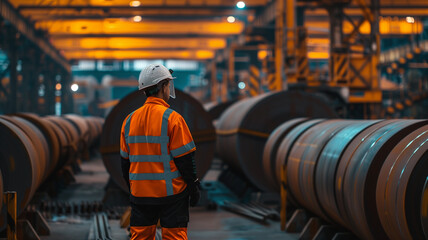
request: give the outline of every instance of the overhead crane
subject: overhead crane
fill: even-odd
[[[349,104],[378,105],[382,98],[379,88],[377,64],[385,57],[379,55],[379,38],[385,34],[396,36],[404,34],[417,34],[424,30],[419,18],[427,15],[428,3],[418,0],[408,1],[402,0],[342,1],[248,0],[244,9],[239,9],[235,6],[236,2],[220,0],[132,1],[127,0],[109,1],[99,0],[53,1],[18,0],[11,2],[10,7],[29,24],[34,27],[34,31],[51,46],[60,58],[59,63],[80,59],[108,59],[112,60],[147,59],[191,59],[205,62],[211,83],[211,99],[217,101],[226,101],[228,92],[238,89],[236,82],[240,73],[246,70],[248,95],[254,96],[267,91],[276,91],[302,85],[314,88],[322,86],[334,89],[345,89],[350,93],[344,97]],[[414,22],[408,23],[402,18],[398,20],[390,16],[406,17],[406,15],[414,16]],[[227,16],[235,16],[236,21],[232,23],[227,22]],[[315,61],[319,65],[314,72],[310,67]],[[328,68],[322,69],[323,64],[328,64]],[[249,60],[250,64],[243,64]],[[245,69],[238,69],[246,65]]]

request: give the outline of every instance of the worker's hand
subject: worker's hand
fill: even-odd
[[[192,207],[196,206],[199,201],[201,196],[200,189],[200,185],[199,181],[197,181],[193,183],[195,184],[190,184],[193,186],[190,186],[190,206]]]

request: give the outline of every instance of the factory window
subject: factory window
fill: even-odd
[[[198,70],[199,66],[198,67],[198,62],[194,61],[175,60],[167,60],[165,66],[166,64],[166,67],[174,70],[189,71],[194,71]]]
[[[118,61],[117,61],[99,60],[97,63],[97,70],[102,71],[115,71],[120,69],[120,65]]]
[[[133,69],[136,71],[140,71],[148,65],[151,64],[163,64],[163,61],[161,60],[135,60],[133,63]]]
[[[72,71],[90,71],[95,70],[95,61],[87,60],[80,60],[82,61],[78,61],[77,64],[72,66]]]

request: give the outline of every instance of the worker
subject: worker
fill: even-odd
[[[193,139],[186,123],[182,116],[171,108],[167,103],[170,97],[175,98],[175,91],[173,82],[172,71],[160,64],[151,64],[142,70],[139,76],[139,90],[143,91],[147,98],[143,106],[134,111],[124,119],[121,130],[120,145],[121,160],[123,176],[130,190],[131,213],[130,228],[132,240],[155,239],[156,227],[159,219],[162,230],[162,239],[187,239],[187,225],[189,221],[189,206],[195,206],[200,199],[200,185],[197,177],[194,156],[196,148]]]

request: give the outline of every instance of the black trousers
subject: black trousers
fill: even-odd
[[[167,228],[180,228],[187,227],[189,220],[189,197],[188,196],[175,200],[173,203],[155,205],[151,204],[136,204],[131,202],[132,211],[131,211],[130,226],[147,226],[156,225],[159,219],[162,227]]]

